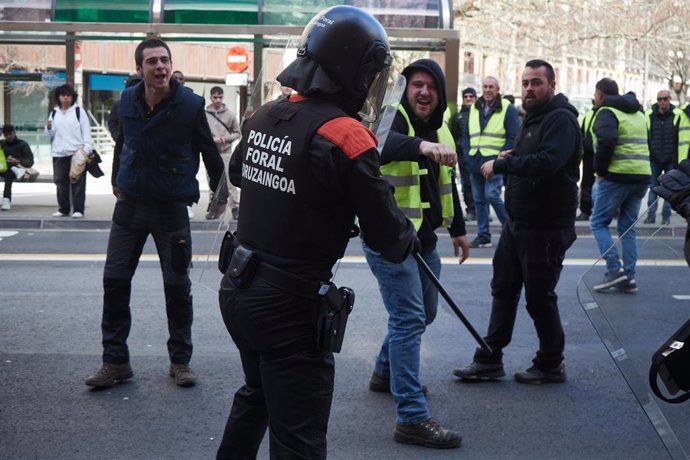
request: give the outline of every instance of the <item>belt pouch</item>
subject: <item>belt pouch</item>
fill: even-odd
[[[260,262],[255,253],[249,249],[239,244],[234,250],[229,264],[227,268],[227,274],[235,285],[240,288],[248,288],[252,281],[256,272],[258,265]]]

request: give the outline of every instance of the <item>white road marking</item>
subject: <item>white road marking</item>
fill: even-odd
[[[8,254],[0,254],[0,261],[24,261],[29,262],[36,261],[59,262],[94,262],[105,261],[106,255],[102,253],[68,254],[38,254],[22,253]],[[667,259],[641,259],[637,261],[637,266],[655,266],[672,267],[687,266],[685,260]],[[587,258],[565,258],[564,266],[593,266],[599,259]],[[464,266],[479,265],[491,265],[492,259],[488,257],[471,257],[463,263]],[[365,256],[344,256],[339,263],[350,264],[366,264]],[[218,262],[218,255],[197,255],[192,256],[192,262]],[[441,257],[442,265],[458,265],[458,259],[454,257]],[[157,254],[143,254],[139,261],[151,261],[155,262],[159,260]]]

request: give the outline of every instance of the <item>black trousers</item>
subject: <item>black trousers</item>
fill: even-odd
[[[595,179],[593,152],[589,149],[584,149],[582,159],[582,177],[580,185],[579,206],[581,212],[588,214],[592,213],[593,200],[592,199],[592,190]]]
[[[475,360],[479,362],[492,363],[502,362],[503,350],[511,341],[521,292],[523,285],[525,289],[526,308],[534,323],[539,340],[539,348],[533,361],[534,365],[541,369],[551,369],[562,363],[565,340],[559,314],[555,289],[559,279],[566,250],[572,245],[576,238],[574,227],[560,228],[544,228],[532,227],[516,224],[509,220],[503,228],[493,259],[493,277],[491,283],[493,301],[488,331],[485,340],[492,349],[494,354],[489,355],[479,347],[475,353]]]
[[[14,173],[9,167],[6,172],[0,173],[0,177],[4,178],[4,185],[3,198],[7,198],[11,200],[12,196],[12,188],[13,182],[17,179]]]
[[[104,295],[102,325],[103,341],[103,362],[117,364],[129,363],[129,351],[126,343],[131,325],[130,301],[132,280],[149,233],[153,237],[157,250],[163,275],[165,300],[169,335],[167,345],[170,361],[177,364],[188,364],[192,354],[191,328],[193,319],[193,309],[190,280],[188,275],[192,252],[190,227],[185,202],[150,203],[134,200],[118,199],[113,214],[113,220],[109,237],[103,280]]]
[[[226,274],[221,283],[220,309],[227,328],[239,350],[246,382],[236,393],[217,455],[217,459],[255,459],[267,427],[270,433],[270,459],[326,459],[326,436],[334,383],[334,359],[332,353],[321,353],[316,350],[315,322],[316,301],[294,296],[255,277],[250,287],[238,289]]]
[[[71,165],[71,156],[67,157],[53,157],[53,179],[57,189],[57,194],[58,210],[65,215],[69,215],[71,210],[75,212],[79,212],[83,214],[85,209],[86,171],[81,175],[75,184],[70,183],[69,173]]]

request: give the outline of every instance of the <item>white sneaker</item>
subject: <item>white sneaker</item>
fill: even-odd
[[[64,217],[67,215],[60,212],[61,211],[57,211],[52,214],[52,217]]]
[[[1,209],[4,211],[7,211],[11,209],[10,200],[9,198],[3,198],[2,203]]]
[[[84,217],[83,213],[79,212],[75,212],[72,214],[72,218],[82,218]]]
[[[187,211],[189,220],[194,218],[194,213],[191,206],[187,206]]]

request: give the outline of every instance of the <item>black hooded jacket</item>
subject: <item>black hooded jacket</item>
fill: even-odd
[[[408,126],[404,116],[398,112],[395,117],[388,137],[381,155],[381,165],[395,161],[418,161],[420,169],[426,169],[430,172],[420,179],[422,200],[430,203],[430,208],[424,209],[422,225],[417,233],[424,249],[435,247],[437,237],[434,231],[442,225],[440,194],[438,186],[438,178],[439,168],[438,164],[428,157],[419,154],[419,146],[423,140],[434,142],[438,142],[436,131],[441,127],[444,122],[443,118],[447,105],[444,74],[440,67],[435,61],[428,59],[420,59],[407,66],[402,73],[407,79],[415,70],[424,70],[431,74],[435,81],[438,92],[438,105],[429,120],[425,122],[417,117],[407,102],[407,93],[403,94],[401,103],[402,107],[408,115],[415,132],[415,137],[408,136]],[[453,188],[454,218],[449,230],[451,237],[466,235],[465,225],[456,185],[453,178]]]
[[[581,157],[581,134],[577,118],[577,111],[563,94],[557,94],[544,106],[533,112],[527,114],[512,155],[495,161],[493,168],[495,174],[506,174],[505,208],[512,222],[541,226],[561,227],[574,225],[575,214],[578,202],[579,165]]]

